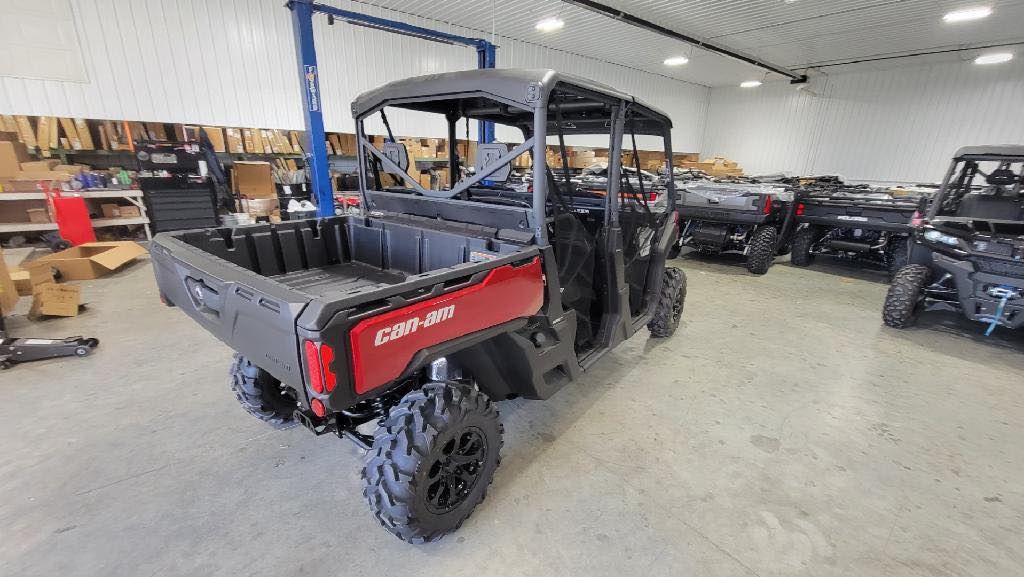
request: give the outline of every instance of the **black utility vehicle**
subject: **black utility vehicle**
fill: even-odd
[[[977,146],[961,148],[956,154],[941,187],[929,207],[923,223],[914,230],[908,265],[898,271],[889,289],[883,309],[883,319],[886,325],[897,328],[911,326],[920,310],[942,310],[959,311],[969,319],[985,323],[989,335],[997,325],[1015,329],[1024,327],[1024,193],[1021,186],[1024,169],[1024,146]]]
[[[782,187],[760,184],[733,184],[693,181],[676,185],[679,194],[676,207],[683,222],[682,229],[670,255],[676,257],[684,246],[692,247],[702,254],[737,253],[746,255],[746,267],[752,274],[766,274],[777,254],[784,254],[788,247],[789,232],[792,226],[792,193]]]
[[[394,82],[360,96],[354,103],[364,215],[162,234],[153,239],[152,256],[162,299],[177,306],[239,353],[231,370],[231,386],[247,411],[271,423],[296,419],[317,435],[331,433],[352,439],[367,451],[363,480],[365,498],[382,526],[406,542],[432,541],[458,528],[483,498],[501,458],[502,428],[493,402],[516,397],[544,400],[591,367],[607,352],[645,326],[657,337],[671,336],[680,322],[686,289],[683,271],[665,267],[666,253],[675,240],[677,213],[649,210],[644,183],[620,178],[623,142],[635,150],[635,135],[662,137],[667,159],[671,152],[669,117],[628,95],[587,80],[547,70],[486,70],[431,75]],[[427,116],[448,125],[449,141],[455,141],[456,123],[479,119],[520,130],[524,141],[510,150],[505,144],[479,144],[474,176],[452,177],[442,190],[426,189],[407,173],[409,154],[391,135],[380,151],[366,138],[365,123],[378,120],[387,128],[386,109]],[[564,135],[604,135],[613,159],[604,193],[581,196],[567,174],[556,175],[544,162],[547,137],[556,137],[564,160]],[[504,183],[517,156],[532,154],[532,191],[515,190]],[[334,497],[330,482],[319,480],[325,502]],[[459,165],[458,147],[450,146],[450,166]],[[382,187],[385,174],[405,185]]]
[[[891,275],[907,263],[907,245],[914,213],[922,207],[922,197],[916,196],[895,197],[886,192],[874,191],[864,186],[847,186],[839,184],[826,184],[800,189],[797,193],[795,220],[801,226],[793,235],[791,261],[794,266],[810,266],[817,254],[868,262],[885,267]]]

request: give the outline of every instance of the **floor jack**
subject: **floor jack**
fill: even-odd
[[[7,335],[2,314],[0,314],[0,369],[12,368],[13,364],[67,356],[74,356],[83,357],[89,355],[99,343],[98,339],[93,338],[71,337],[60,339],[21,338],[12,338]]]

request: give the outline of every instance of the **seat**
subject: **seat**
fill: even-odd
[[[1022,208],[1021,200],[1018,196],[971,193],[963,197],[956,215],[960,217],[992,220],[1020,220]]]

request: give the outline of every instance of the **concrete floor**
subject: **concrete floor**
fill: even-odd
[[[302,429],[273,430],[245,415],[228,389],[225,378],[231,352],[178,311],[159,306],[149,265],[143,261],[112,277],[82,284],[90,308],[78,318],[32,323],[15,316],[10,327],[21,336],[95,335],[103,342],[93,358],[37,363],[0,374],[0,575],[33,576],[451,575],[627,575],[1004,576],[1024,574],[1024,394],[1024,336],[977,337],[983,329],[948,315],[930,316],[924,327],[899,333],[881,326],[880,308],[886,288],[882,276],[824,264],[805,271],[780,262],[764,277],[752,277],[734,262],[683,259],[690,283],[684,325],[672,340],[656,342],[639,333],[584,378],[545,402],[514,401],[499,404],[506,430],[504,458],[488,498],[458,533],[427,547],[405,545],[380,529],[360,497],[361,455],[346,441],[314,437]]]

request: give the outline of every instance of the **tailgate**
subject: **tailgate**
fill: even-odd
[[[295,324],[298,316],[310,301],[310,297],[244,268],[214,257],[171,236],[162,233],[153,240],[150,251],[158,286],[163,297],[178,307],[219,339],[285,383],[300,385],[302,380]]]
[[[849,200],[827,199],[803,199],[804,210],[798,217],[798,221],[848,228],[871,228],[883,230],[900,231],[908,228],[913,215],[917,208],[916,203],[912,204],[904,201],[854,202]]]

